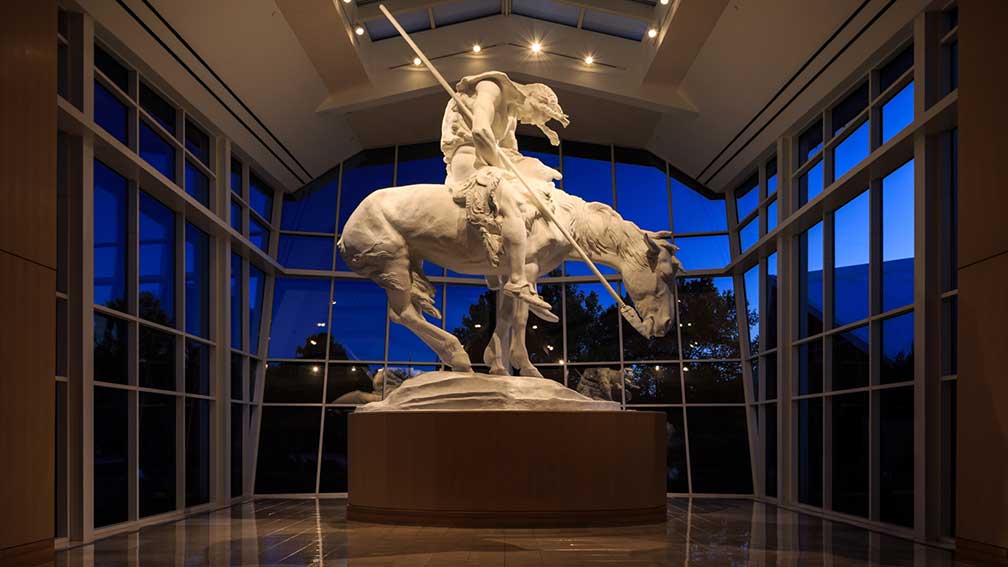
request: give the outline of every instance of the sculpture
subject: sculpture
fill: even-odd
[[[590,260],[617,269],[640,317],[632,325],[647,336],[662,336],[672,327],[674,278],[681,268],[668,232],[644,231],[604,204],[587,202],[554,187],[561,173],[519,153],[514,131],[518,123],[535,124],[557,145],[557,135],[545,125],[550,119],[568,123],[551,88],[541,84],[519,85],[499,71],[463,78],[444,113],[441,144],[447,166],[446,183],[384,188],[367,196],[347,220],[338,245],[345,262],[355,272],[371,279],[387,291],[392,321],[406,326],[432,348],[443,362],[457,372],[471,372],[471,362],[456,337],[425,320],[421,312],[441,317],[433,303],[434,289],[421,270],[424,259],[457,272],[484,275],[490,288],[499,289],[497,323],[483,359],[492,374],[507,375],[514,366],[522,376],[541,377],[526,352],[524,336],[529,310],[544,320],[557,320],[549,305],[535,293],[534,281],[566,260],[582,259],[576,248],[584,249]],[[469,112],[460,112],[460,102]],[[537,194],[531,196],[522,184]]]

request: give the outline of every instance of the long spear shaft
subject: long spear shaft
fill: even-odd
[[[560,224],[549,209],[505,154],[499,151],[499,147],[493,146],[497,159],[520,181],[527,195],[542,215],[553,224],[572,246],[617,303],[623,316],[640,332],[644,335],[648,335],[636,311],[626,304],[598,269],[586,252],[561,223]],[[449,84],[385,6],[379,3],[379,9],[385,16],[439,83],[452,98],[456,106],[468,120],[471,126],[473,123],[473,116],[471,111],[464,103],[460,96]]]

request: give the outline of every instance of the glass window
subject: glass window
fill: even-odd
[[[753,176],[740,187],[736,191],[737,222],[741,222],[748,214],[755,210],[759,201],[759,183],[758,176]]]
[[[752,477],[745,409],[741,407],[688,407],[687,414],[690,442],[690,461],[693,492],[704,493],[752,494]]]
[[[323,179],[313,183],[291,194],[283,194],[281,225],[281,229],[293,231],[335,233],[337,193],[339,181],[337,168],[335,173],[327,174]]]
[[[445,329],[457,337],[473,363],[478,364],[483,362],[484,351],[488,345],[494,328],[497,302],[496,294],[484,286],[448,285],[446,292]],[[558,350],[557,358],[563,356]]]
[[[242,205],[238,202],[232,199],[230,203],[230,221],[231,227],[241,234],[245,234],[243,223],[243,214]]]
[[[912,312],[903,315],[887,319],[882,322],[882,339],[881,350],[882,354],[880,382],[885,384],[909,381],[914,381],[914,351],[913,347],[914,337],[914,317]]]
[[[185,403],[185,506],[190,507],[210,502],[210,400],[186,398]]]
[[[266,379],[263,399],[264,403],[322,403],[322,399],[324,380],[324,364],[320,362],[314,362],[302,363],[269,361],[266,370]]]
[[[869,193],[865,191],[834,212],[833,271],[833,326],[842,326],[868,317],[869,311],[870,205]]]
[[[665,364],[631,364],[626,369],[626,403],[631,404],[682,404],[682,399],[680,367],[677,363]]]
[[[884,389],[879,392],[879,428],[880,432],[879,455],[879,519],[883,522],[912,527],[914,517],[914,387]]]
[[[754,245],[759,239],[759,217],[755,217],[739,230],[740,246],[740,250],[744,252]]]
[[[255,218],[250,216],[249,220],[250,224],[248,239],[249,238],[250,242],[263,251],[268,253],[269,248],[270,234],[269,228],[264,225]]]
[[[913,303],[914,277],[914,163],[912,159],[882,179],[882,312]]]
[[[766,212],[767,234],[777,227],[778,223],[778,212],[777,201],[775,200],[769,203],[766,207]]]
[[[868,105],[869,93],[867,81],[851,93],[831,110],[831,124],[833,137],[835,136],[846,128]],[[841,177],[838,173],[837,177]]]
[[[599,202],[612,205],[613,201],[613,170],[611,160],[611,150],[609,146],[571,142],[565,142],[563,147],[564,153],[562,157],[563,167],[563,188],[566,192],[580,197],[589,202]]]
[[[230,187],[232,191],[240,196],[243,196],[242,185],[242,163],[238,160],[232,157],[230,167]]]
[[[587,397],[597,400],[621,402],[623,394],[622,384],[626,378],[617,365],[603,366],[568,366],[568,387]]]
[[[128,383],[128,360],[127,355],[128,325],[125,320],[94,313],[94,331],[93,373],[95,381],[123,384]]]
[[[803,205],[813,199],[824,190],[823,169],[823,164],[820,160],[817,164],[812,167],[798,179],[799,202],[799,206]]]
[[[728,236],[723,234],[713,236],[677,237],[674,242],[680,249],[676,254],[677,258],[681,261],[685,269],[692,270],[722,268],[730,263],[731,258],[730,254]]]
[[[95,42],[94,47],[94,65],[100,71],[113,83],[121,89],[125,93],[129,93],[129,70],[124,66],[108,52]]]
[[[185,389],[187,393],[206,395],[210,395],[210,345],[191,339],[186,339],[185,346]]]
[[[823,479],[823,399],[800,399],[798,403],[798,456],[797,463],[798,499],[801,503],[817,507],[822,507]]]
[[[175,365],[175,344],[176,336],[172,334],[141,325],[139,331],[139,386],[144,387],[171,390],[176,390]]]
[[[731,277],[704,277],[698,278],[680,279],[678,292],[680,321],[684,359],[730,359],[739,357],[739,348],[738,325],[733,282]]]
[[[679,359],[678,334],[672,330],[663,337],[646,338],[628,326],[623,329],[623,356],[624,360],[654,361],[671,360]],[[621,283],[617,289],[621,292],[624,302],[630,305],[634,304]]]
[[[957,375],[958,320],[958,296],[952,296],[942,301],[942,353],[941,372],[942,376]]]
[[[243,404],[232,403],[231,406],[231,426],[230,430],[231,440],[231,495],[233,498],[243,495],[244,470],[243,453],[244,429]]]
[[[210,167],[210,137],[200,128],[187,118],[185,122],[185,144],[187,149],[199,160],[208,167]]]
[[[127,521],[129,513],[129,452],[130,438],[128,425],[129,407],[129,393],[125,390],[100,387],[95,387],[93,405],[93,501],[94,509],[93,516],[95,527],[100,527]]]
[[[882,131],[882,143],[884,144],[914,121],[914,83],[910,82],[907,86],[903,88],[887,102],[883,104],[881,113]]]
[[[175,148],[151,128],[146,121],[141,120],[140,124],[139,145],[140,156],[158,171],[170,180],[175,181]]]
[[[249,193],[248,197],[251,208],[254,211],[267,222],[271,221],[272,210],[273,206],[273,192],[271,188],[254,173],[250,173],[249,180]]]
[[[818,120],[799,135],[798,146],[798,165],[803,164],[816,154],[822,148],[823,136],[823,126],[821,120]]]
[[[625,218],[648,230],[668,230],[670,222],[667,179],[664,162],[646,151],[625,149],[616,147],[615,151],[615,175],[617,210]]]
[[[171,104],[143,82],[142,80],[139,85],[139,98],[140,106],[155,120],[170,133],[174,135],[176,131],[176,109]]]
[[[811,336],[822,332],[823,326],[823,241],[822,224],[821,221],[803,233],[799,238],[799,338]]]
[[[747,310],[746,314],[749,328],[750,350],[750,355],[755,355],[759,353],[759,339],[761,315],[759,297],[760,299],[760,284],[759,279],[760,267],[757,265],[744,273],[744,279],[745,295]]]
[[[110,134],[124,144],[129,144],[129,114],[127,106],[123,103],[109,90],[96,80],[94,84],[94,116],[95,122]]]
[[[777,264],[777,254],[775,253],[767,257],[767,267],[765,309],[763,320],[763,331],[765,338],[765,343],[766,349],[772,349],[777,347],[778,305],[778,287]]]
[[[674,177],[670,179],[672,190],[672,209],[675,233],[710,232],[723,231],[727,230],[727,220],[724,195],[702,193],[687,186]]]
[[[869,382],[869,353],[870,338],[868,326],[863,326],[833,335],[831,339],[832,345],[832,390],[841,390],[867,386]]]
[[[139,263],[138,267],[139,289],[139,316],[162,325],[175,326],[175,216],[173,211],[141,190],[139,204]]]
[[[209,208],[210,192],[210,183],[208,177],[191,161],[187,159],[185,167],[185,189],[188,194],[192,196],[199,202]]]
[[[777,170],[777,157],[775,156],[769,159],[766,163],[767,195],[772,195],[776,192],[778,183]]]
[[[277,258],[280,263],[288,268],[324,270],[331,270],[334,251],[334,241],[332,237],[323,237],[281,234],[278,247]]]
[[[390,368],[386,370],[381,364],[370,365],[341,363],[328,365],[328,373],[326,379],[326,397],[327,403],[345,404],[359,404],[366,403],[382,398],[383,390],[386,395],[392,392],[401,383],[405,376],[401,376],[397,369]]]
[[[688,485],[686,453],[683,413],[683,408],[669,408],[664,410],[666,414],[666,434],[667,444],[666,448],[667,460],[666,476],[667,480],[667,491],[671,493],[685,493],[689,491]]]
[[[243,347],[242,341],[243,337],[242,328],[242,259],[239,255],[232,253],[231,258],[230,285],[230,313],[231,327],[230,331],[232,348],[241,350]]]
[[[765,415],[763,422],[765,426],[763,434],[765,440],[764,447],[764,491],[766,496],[771,497],[777,497],[777,404],[767,404],[759,408]]]
[[[396,185],[401,186],[424,183],[444,184],[446,177],[446,169],[443,157],[438,143],[425,143],[407,146],[399,146],[397,157]]]
[[[248,351],[253,354],[258,354],[259,349],[260,327],[264,294],[265,274],[256,267],[249,265],[248,295],[249,307],[249,325],[248,334],[249,340]]]
[[[563,334],[562,323],[564,319],[563,310],[563,293],[576,293],[577,287],[564,286],[563,284],[538,284],[540,296],[552,306],[552,312],[562,320],[556,323],[547,323],[534,316],[530,316],[526,324],[526,348],[531,360],[534,364],[557,362],[563,356],[558,351],[557,345],[563,344]],[[562,373],[559,381],[563,383]],[[540,368],[540,372],[546,373]]]
[[[912,67],[913,63],[913,45],[908,46],[882,67],[879,70],[880,93],[884,91],[897,81],[900,77]]]
[[[185,297],[185,324],[186,332],[203,337],[209,337],[209,321],[210,317],[209,294],[210,285],[209,236],[204,232],[191,224],[186,223],[186,239],[185,258],[186,262]]]
[[[580,362],[613,361],[619,360],[619,332],[620,316],[615,302],[601,284],[567,284],[566,320],[567,330],[567,354],[569,361]],[[562,358],[561,345],[545,345],[546,349],[558,359]]]
[[[686,403],[744,403],[745,399],[744,394],[741,363],[737,362],[692,362],[683,364],[683,375],[685,383]]]
[[[832,433],[832,506],[835,511],[867,518],[869,509],[869,414],[868,391],[833,397],[831,401]]]
[[[513,13],[533,18],[576,27],[581,13],[577,6],[564,3],[554,0],[513,0],[512,9]]]
[[[94,303],[127,312],[126,295],[126,270],[128,254],[127,239],[127,180],[108,167],[96,160],[94,164],[94,185],[93,192],[94,219],[93,224],[94,236]]]
[[[328,340],[327,323],[329,312],[330,280],[310,278],[276,278],[269,342],[269,358],[307,358],[320,359],[324,358],[325,346]]]
[[[139,392],[139,429],[138,468],[139,516],[144,517],[176,510],[176,396]]]
[[[385,360],[385,338],[387,302],[385,291],[373,282],[364,280],[335,280],[333,289],[332,302],[331,342],[328,359],[333,360]]]
[[[238,400],[244,400],[244,391],[243,387],[244,383],[244,356],[233,351],[230,356],[230,376],[231,380],[230,395],[231,399]]]
[[[849,171],[867,157],[870,152],[869,123],[865,121],[845,139],[834,148],[834,179],[840,179]]]
[[[254,489],[257,494],[308,493],[315,492],[320,428],[322,409],[318,407],[299,407],[267,406],[262,408],[261,429]]]
[[[347,408],[325,408],[322,453],[322,459],[319,483],[319,493],[346,493],[348,488],[348,471],[347,448],[348,418],[353,409]]]
[[[342,183],[339,210],[339,227],[340,231],[351,214],[365,197],[374,191],[379,189],[393,186],[394,148],[381,148],[362,152],[343,163]]]
[[[815,339],[809,342],[801,344],[798,348],[799,381],[798,388],[799,395],[818,393],[823,391],[823,352],[822,339]]]

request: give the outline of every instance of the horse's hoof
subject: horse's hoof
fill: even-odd
[[[489,373],[492,375],[505,376],[509,376],[510,374],[507,369],[503,368],[492,368]]]
[[[541,378],[545,377],[534,367],[524,367],[519,370],[519,376],[528,377]]]

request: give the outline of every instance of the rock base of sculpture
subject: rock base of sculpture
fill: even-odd
[[[546,527],[635,525],[665,522],[666,515],[666,419],[664,413],[640,411],[517,411],[511,410],[461,411],[440,410],[372,411],[350,414],[348,438],[349,487],[348,518],[353,521],[415,525],[474,527]]]
[[[373,412],[415,410],[459,411],[492,410],[583,411],[615,411],[620,409],[619,403],[594,400],[551,380],[540,378],[516,376],[500,376],[469,372],[434,371],[425,373],[405,381],[381,401],[367,404],[358,408],[357,412]]]

